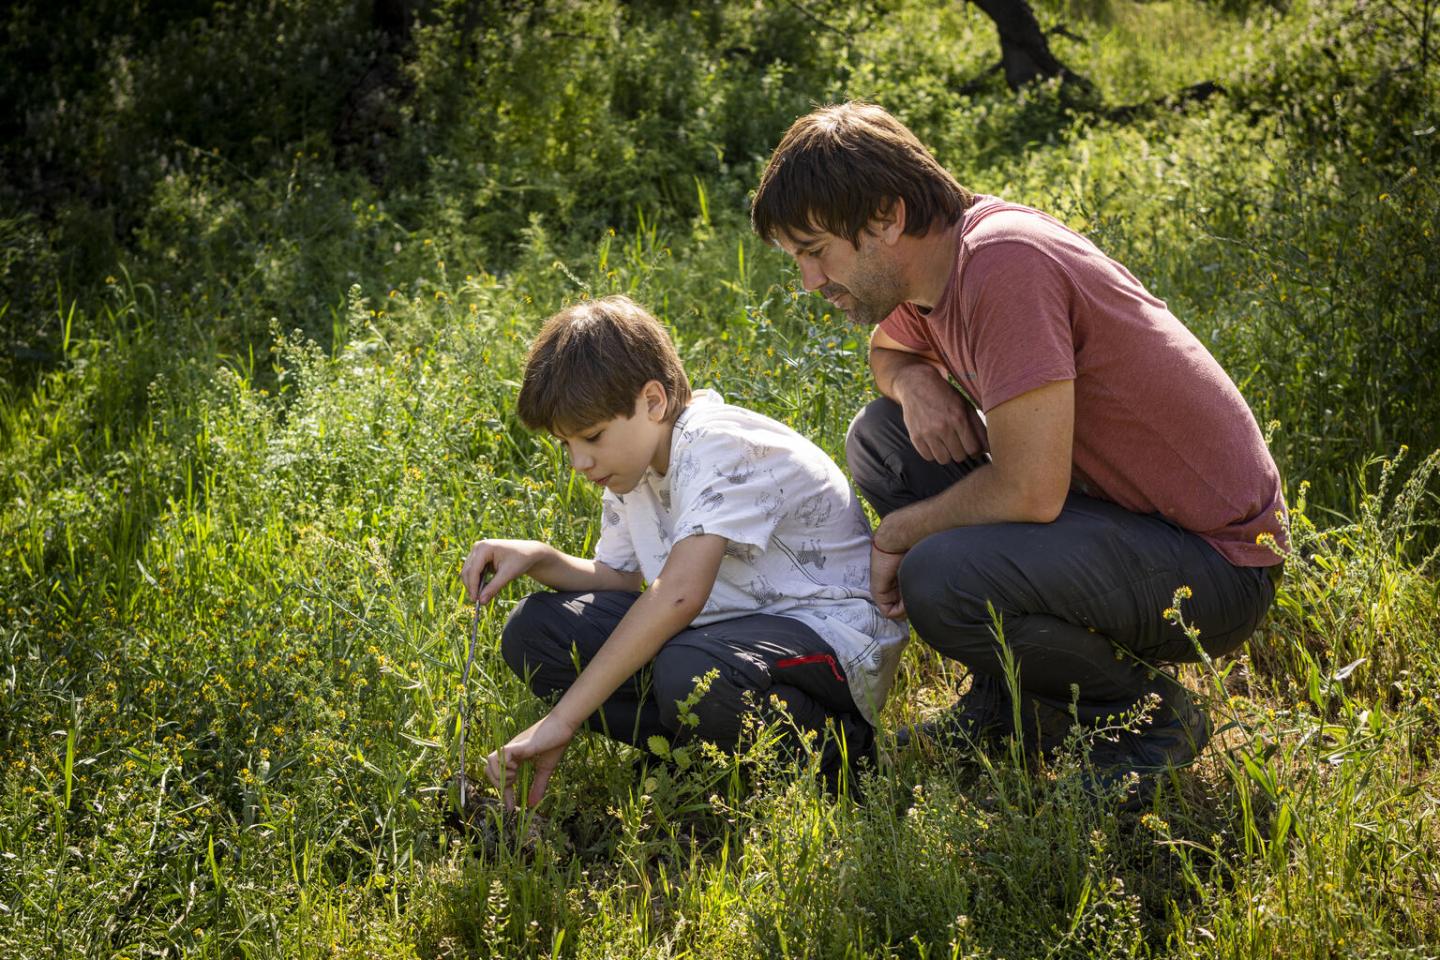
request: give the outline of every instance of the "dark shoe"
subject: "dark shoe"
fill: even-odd
[[[1188,690],[1172,679],[1164,678],[1153,692],[1160,699],[1151,717],[1134,730],[1122,730],[1095,743],[1090,752],[1090,770],[1087,777],[1093,794],[1100,796],[1120,795],[1122,809],[1145,804],[1153,793],[1159,776],[1169,770],[1190,764],[1207,744],[1212,732],[1210,719]]]
[[[982,674],[972,674],[971,688],[949,708],[935,717],[916,726],[901,727],[895,733],[895,748],[903,748],[915,741],[929,742],[945,749],[960,751],[973,751],[976,747],[997,745],[1013,733],[1013,718],[1008,694],[1000,681]]]

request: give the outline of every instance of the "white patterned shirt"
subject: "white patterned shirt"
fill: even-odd
[[[870,528],[861,507],[842,472],[824,452],[792,429],[758,413],[725,403],[717,392],[700,389],[679,416],[672,432],[669,470],[663,476],[648,468],[635,489],[623,495],[604,492],[602,523],[594,559],[622,572],[639,571],[648,583],[657,578],[676,542],[692,535],[714,534],[729,540],[714,586],[694,626],[755,614],[778,615],[802,621],[827,642],[839,659],[856,705],[873,725],[893,682],[908,628],[881,616],[869,593]]]

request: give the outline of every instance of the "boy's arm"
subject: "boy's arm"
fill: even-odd
[[[526,804],[535,805],[540,801],[551,773],[577,730],[617,688],[655,657],[664,644],[698,617],[713,588],[728,540],[718,535],[695,535],[676,542],[661,572],[631,608],[580,675],[547,716],[488,757],[487,773],[492,782],[503,789],[507,806],[513,805],[513,784],[520,762],[533,761],[536,771]]]
[[[560,591],[611,590],[639,591],[643,583],[641,573],[618,571],[598,561],[571,556],[541,542],[525,540],[483,540],[474,544],[462,568],[461,576],[470,599],[490,603],[503,587],[521,575],[526,575],[546,586]],[[480,585],[486,568],[493,568],[494,574],[482,589]]]

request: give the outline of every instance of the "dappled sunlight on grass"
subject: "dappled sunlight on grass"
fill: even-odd
[[[6,369],[0,415],[0,954],[19,956],[565,956],[1048,957],[1422,955],[1440,936],[1435,737],[1440,735],[1436,507],[1436,192],[1434,105],[1419,103],[1408,72],[1372,76],[1364,51],[1414,52],[1392,20],[1370,33],[1318,3],[1244,19],[1213,4],[1104,2],[1036,4],[1088,41],[1051,40],[1114,104],[1148,99],[1207,76],[1226,79],[1240,94],[1121,125],[1065,112],[1054,90],[954,92],[993,60],[993,27],[970,5],[903,2],[888,16],[819,3],[752,10],[713,5],[682,19],[604,4],[554,10],[554,22],[463,68],[446,62],[443,30],[427,26],[416,67],[415,183],[381,190],[311,149],[244,176],[212,156],[166,175],[121,265],[61,283],[36,339],[54,359]],[[598,493],[570,472],[558,444],[519,427],[512,406],[525,345],[545,316],[574,298],[627,292],[672,329],[693,382],[793,425],[842,461],[846,426],[871,389],[859,332],[802,291],[786,260],[750,235],[742,207],[760,153],[809,99],[865,93],[895,108],[968,184],[1048,209],[1089,234],[1174,307],[1234,376],[1272,434],[1292,508],[1292,551],[1276,607],[1244,656],[1182,671],[1221,729],[1198,763],[1171,776],[1145,811],[1123,814],[1086,791],[1087,736],[1045,759],[1002,748],[976,758],[916,745],[860,785],[864,803],[827,794],[812,769],[785,769],[763,727],[740,757],[708,751],[661,759],[587,735],[572,746],[535,824],[487,845],[448,830],[438,789],[454,774],[469,616],[456,573],[471,541],[490,535],[537,537],[578,555],[593,551]],[[524,583],[483,613],[471,701],[468,768],[544,710],[500,661],[498,634]],[[884,718],[894,728],[941,712],[968,682],[955,665],[912,643]],[[1357,46],[1339,80],[1310,22]],[[554,99],[485,123],[525,82]],[[708,73],[668,54],[661,75],[642,72],[659,46],[684,41]],[[542,107],[583,133],[567,140],[526,125]],[[714,30],[734,32],[734,49],[704,46]],[[11,308],[37,317],[33,291]]]

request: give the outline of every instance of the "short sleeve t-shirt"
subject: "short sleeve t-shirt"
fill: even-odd
[[[1024,393],[1053,382],[1074,380],[1075,402],[1072,487],[1142,514],[1159,514],[1203,538],[1238,566],[1270,566],[1282,559],[1260,540],[1267,534],[1284,548],[1284,503],[1279,474],[1254,417],[1232,380],[1195,336],[1127,271],[1084,238],[1040,211],[981,196],[955,228],[959,238],[956,266],[938,302],[928,312],[904,303],[883,322],[882,329],[901,344],[938,355],[961,388],[986,412]]]
[[[752,411],[725,403],[715,391],[699,390],[677,420],[672,434],[669,470],[663,475],[648,469],[635,489],[625,495],[603,494],[601,531],[594,559],[620,571],[639,571],[648,582],[658,577],[675,542],[693,535],[714,534],[729,540],[715,584],[701,614],[693,622],[696,626],[753,614],[782,615],[808,624],[837,654],[856,705],[873,724],[891,686],[908,629],[882,617],[869,594],[870,529],[862,509],[842,472],[823,451],[788,427]]]

